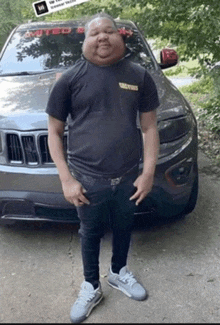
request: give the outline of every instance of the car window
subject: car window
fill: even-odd
[[[123,35],[123,31],[125,30],[125,34],[128,34],[128,36],[125,41],[127,46],[131,52],[131,60],[141,65],[150,70],[155,69],[155,64],[153,60],[152,59],[152,55],[149,51],[138,30],[130,29],[127,26],[126,29],[123,25],[123,27],[119,27],[119,31],[121,30]],[[130,33],[131,35],[130,37],[129,35]]]
[[[71,25],[62,26],[60,27],[51,27],[20,30],[18,29],[12,36],[4,52],[0,62],[0,74],[30,72],[43,72],[52,69],[63,68],[67,68],[71,66],[80,58],[82,51],[82,45],[84,38],[84,27],[71,27]],[[136,31],[120,25],[119,29],[122,35],[126,36],[126,43],[131,52],[131,59],[149,69],[154,69],[154,64],[150,54],[146,46],[137,31]]]

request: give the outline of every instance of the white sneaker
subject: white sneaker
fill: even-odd
[[[132,273],[128,271],[127,267],[125,266],[120,270],[119,274],[115,273],[113,273],[110,267],[108,278],[108,284],[114,288],[115,288],[121,291],[131,298],[138,301],[145,300],[147,297],[147,292],[143,286],[139,283],[137,281]]]
[[[101,283],[97,289],[94,289],[93,285],[91,283],[84,281],[81,286],[81,289],[78,297],[71,309],[70,315],[70,319],[72,323],[79,323],[86,319],[89,315],[94,307],[100,302],[103,297],[103,294],[101,288]]]

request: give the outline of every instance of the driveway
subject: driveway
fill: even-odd
[[[200,185],[198,203],[194,211],[183,219],[175,222],[149,225],[144,228],[135,230],[131,247],[129,259],[129,266],[132,271],[146,286],[149,293],[149,299],[143,302],[133,301],[107,285],[106,276],[111,256],[111,234],[107,233],[103,240],[101,254],[101,281],[105,298],[93,311],[86,323],[220,323],[220,178],[219,174],[210,173],[210,161],[200,151],[199,155]],[[77,231],[79,226],[28,223],[30,224],[18,223],[7,228],[0,228],[1,288],[1,323],[69,323],[69,317],[70,307],[76,298],[80,285],[83,280],[79,241]]]
[[[182,87],[183,86],[189,85],[194,82],[199,80],[192,77],[168,77],[173,84],[178,88]]]

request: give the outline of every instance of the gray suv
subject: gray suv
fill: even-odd
[[[54,83],[66,69],[72,66],[81,55],[81,49],[84,38],[84,20],[37,22],[23,24],[14,29],[5,44],[0,57],[0,152],[0,223],[9,223],[16,220],[33,220],[67,222],[78,222],[76,211],[73,205],[67,202],[64,197],[56,168],[49,153],[47,139],[47,116],[45,110],[49,94]],[[130,51],[130,59],[145,67],[152,76],[156,83],[161,104],[157,110],[158,124],[160,139],[160,150],[153,189],[144,201],[140,204],[136,213],[141,215],[153,213],[162,218],[172,218],[190,213],[196,205],[198,188],[197,145],[197,126],[195,117],[189,104],[179,91],[164,75],[162,70],[176,64],[178,59],[176,51],[164,48],[161,52],[161,63],[157,62],[143,34],[133,22],[117,20],[119,31],[123,36]],[[63,140],[66,148],[66,135]],[[142,167],[142,161],[140,161],[140,171]]]

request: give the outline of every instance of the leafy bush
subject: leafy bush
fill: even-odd
[[[182,87],[181,90],[184,92],[192,93],[197,94],[195,93],[203,95],[204,94],[209,94],[213,92],[213,82],[211,77],[206,76],[206,77],[203,78],[190,84],[190,85]]]
[[[214,132],[220,135],[220,69],[216,68],[211,71],[210,75],[210,79],[212,79],[213,85],[213,90],[210,94],[210,97],[208,101],[204,103],[203,107],[204,109],[203,115],[207,120],[207,124],[210,129]]]
[[[205,118],[203,119],[206,120],[206,123],[210,130],[220,135],[220,98],[216,97],[211,99],[206,103],[205,102],[203,107],[204,109],[201,115],[201,118]]]

